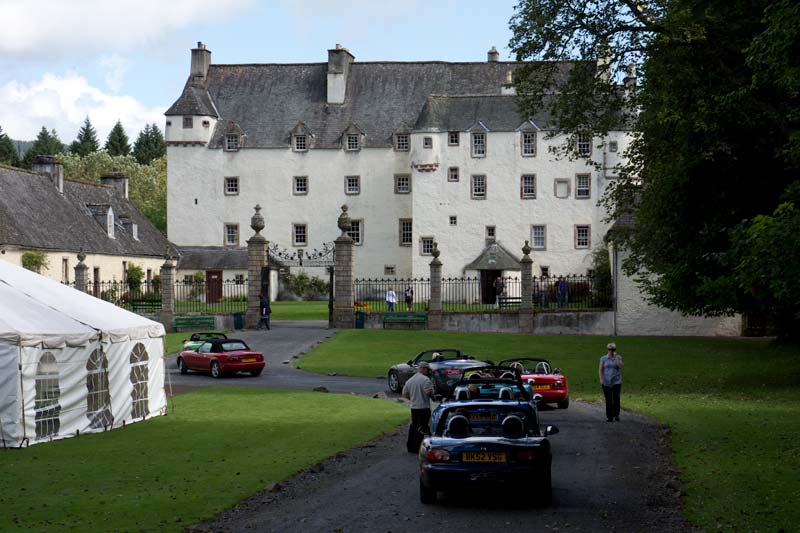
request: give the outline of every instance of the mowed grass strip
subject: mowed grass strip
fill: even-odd
[[[270,304],[272,312],[271,317],[272,320],[328,320],[328,301],[275,301]]]
[[[205,519],[323,459],[391,430],[408,419],[408,409],[391,402],[347,395],[241,388],[215,388],[176,397],[170,414],[101,434],[88,435],[0,453],[0,478],[6,480],[0,496],[0,531],[181,531],[187,526]]]
[[[764,339],[689,338],[629,338],[613,338],[626,363],[623,373],[622,406],[654,417],[671,427],[676,462],[682,473],[686,517],[708,530],[759,531],[796,530],[800,520],[800,416],[800,346],[781,346]],[[309,371],[371,377],[385,376],[391,365],[408,360],[423,349],[454,347],[477,357],[495,361],[514,356],[538,356],[548,358],[554,366],[561,367],[569,380],[572,398],[603,399],[597,379],[598,361],[611,337],[536,336],[418,331],[343,330],[302,358],[298,365]],[[557,438],[570,438],[564,433]]]

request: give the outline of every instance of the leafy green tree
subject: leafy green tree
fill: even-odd
[[[521,112],[528,114],[544,107],[552,114],[554,128],[563,134],[585,129],[601,136],[625,123],[632,129],[633,142],[625,154],[628,162],[603,199],[612,220],[631,215],[634,223],[616,237],[632,252],[624,267],[627,273],[645,280],[644,291],[654,303],[697,316],[759,311],[745,277],[737,275],[737,267],[744,257],[734,238],[741,222],[774,212],[787,186],[798,178],[800,134],[798,111],[798,36],[800,20],[798,3],[787,0],[633,0],[586,2],[575,0],[522,0],[512,21],[514,36],[511,45],[520,60],[529,62],[517,76]],[[630,63],[640,64],[638,86],[619,84]],[[580,60],[569,70],[551,61]],[[561,84],[558,93],[551,91],[553,82]]]
[[[116,170],[125,174],[129,179],[129,189],[130,199],[159,230],[166,234],[166,156],[153,161],[148,165],[140,165],[131,155],[123,156],[112,156],[106,151],[92,152],[84,157],[73,154],[64,154],[59,157],[59,161],[63,164],[65,177],[72,180],[98,184],[101,175]]]
[[[3,131],[1,126],[0,129],[0,163],[12,166],[19,166],[20,163],[17,151],[11,139]]]
[[[166,156],[166,144],[162,132],[155,123],[147,126],[141,131],[134,144],[133,151],[133,155],[139,163],[144,165],[149,164],[154,160]]]
[[[76,154],[83,156],[99,150],[100,146],[97,136],[96,131],[92,125],[88,116],[87,116],[82,127],[80,129],[78,133],[77,138],[70,146],[70,152]]]
[[[42,273],[42,270],[49,270],[49,261],[47,256],[44,252],[38,251],[25,251],[21,257],[21,263],[24,268],[37,273]]]
[[[119,119],[109,134],[106,142],[104,148],[111,156],[125,156],[131,154],[131,148],[129,143],[129,139]]]
[[[127,270],[127,282],[129,290],[133,291],[140,290],[141,284],[145,277],[144,271],[142,267],[133,263],[129,263]]]
[[[46,128],[43,126],[33,144],[25,153],[23,160],[23,167],[30,169],[36,156],[41,155],[55,155],[63,153],[65,148],[54,129],[48,132]]]

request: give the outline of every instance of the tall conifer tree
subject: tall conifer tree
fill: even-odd
[[[90,153],[98,151],[100,146],[97,136],[96,131],[92,125],[88,116],[85,119],[84,123],[78,133],[77,139],[71,144],[70,149],[72,153],[84,156]]]
[[[131,148],[129,143],[129,139],[119,119],[116,124],[109,134],[104,148],[111,156],[128,155],[131,153]]]
[[[134,145],[133,154],[139,164],[149,164],[154,160],[166,155],[166,144],[162,132],[155,123],[146,125],[139,135]]]
[[[23,159],[23,167],[27,168],[31,168],[35,157],[38,155],[55,155],[65,152],[65,146],[60,140],[55,130],[49,131],[43,126],[33,144],[28,150]]]
[[[20,163],[17,151],[11,139],[3,131],[1,126],[0,129],[0,163],[13,166],[19,166]]]

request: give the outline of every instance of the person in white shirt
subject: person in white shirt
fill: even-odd
[[[394,304],[398,302],[397,296],[395,292],[392,287],[389,287],[386,293],[386,297],[387,309],[388,312],[394,312]]]
[[[407,443],[407,452],[412,453],[418,453],[423,439],[423,432],[430,433],[428,428],[431,416],[430,401],[434,394],[434,387],[429,377],[430,367],[428,363],[424,361],[418,364],[417,373],[406,382],[402,391],[402,396],[410,401],[411,415],[411,421]]]

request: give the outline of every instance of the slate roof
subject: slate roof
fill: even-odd
[[[476,96],[472,95],[458,96],[435,95],[428,97],[415,125],[414,129],[424,131],[464,131],[480,122],[491,131],[514,131],[528,119],[532,118],[534,123],[541,129],[546,129],[550,122],[550,115],[544,111],[538,113],[533,117],[522,118],[517,111],[517,104],[514,96],[495,95],[489,96]]]
[[[465,270],[521,270],[521,266],[519,260],[499,243],[495,242],[486,246],[486,247],[477,258],[463,268]]]
[[[473,116],[496,111],[502,113],[502,117],[486,116],[490,129],[513,131],[524,119],[520,117],[511,118],[516,113],[512,97],[496,99],[520,63],[508,62],[452,63],[440,62],[353,62],[349,70],[344,105],[327,104],[327,63],[303,64],[210,65],[205,87],[220,118],[225,122],[232,120],[242,128],[246,136],[246,146],[250,148],[285,148],[289,146],[291,131],[301,120],[314,136],[314,147],[319,148],[340,148],[342,131],[354,124],[365,132],[364,147],[388,147],[392,145],[392,134],[399,130],[412,128],[420,122],[427,128],[448,129],[439,116],[461,127],[462,121],[453,121],[458,106],[472,106]],[[178,100],[171,106],[166,115],[178,115],[201,110],[199,90],[190,79]],[[443,112],[429,110],[424,119],[420,115],[432,95],[468,96],[472,99],[447,104],[450,110]],[[218,126],[208,147],[217,148],[222,146],[222,128]],[[566,78],[575,63],[560,63],[560,79]]]
[[[168,248],[174,250],[163,234],[128,200],[117,196],[115,188],[64,180],[64,194],[59,193],[49,176],[0,165],[0,245],[15,245],[23,248],[64,251],[108,254],[123,256],[154,256],[163,257]],[[104,226],[95,219],[88,205],[97,206],[110,206],[115,216],[115,239],[109,237]],[[127,217],[128,221],[137,224],[139,240],[135,240],[131,232],[124,229],[121,221],[121,217]]]
[[[248,266],[247,259],[247,247],[236,248],[218,247],[211,246],[209,247],[182,247],[178,248],[179,257],[177,265],[177,269],[184,270],[247,270]],[[283,266],[282,263],[270,257],[269,261],[272,266]]]

